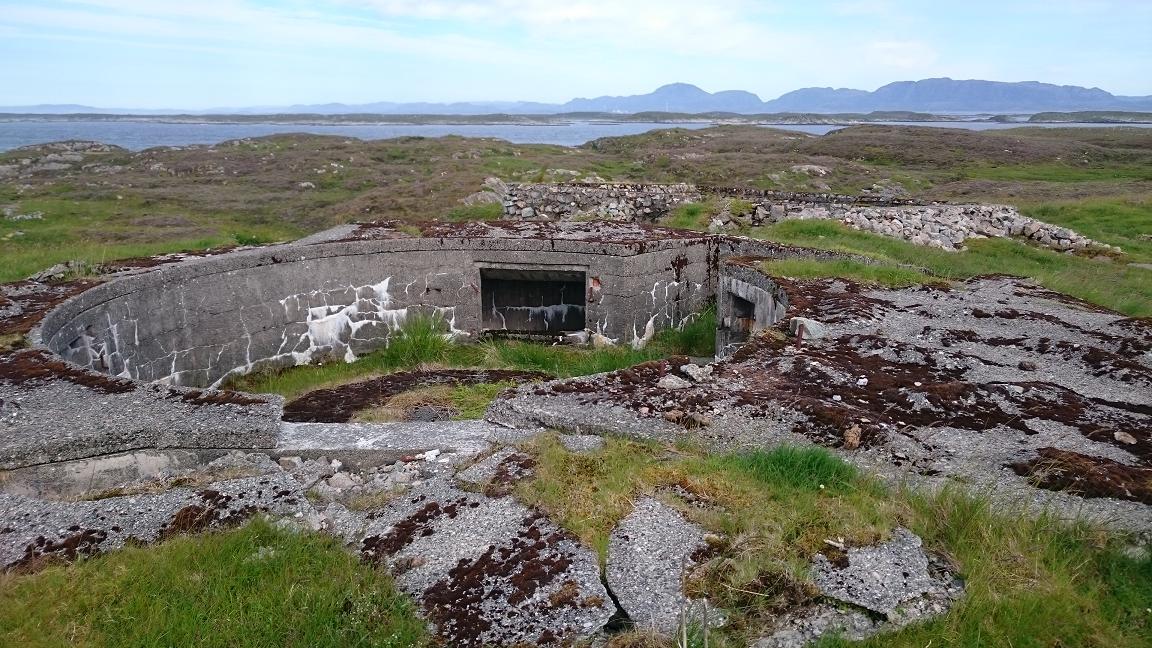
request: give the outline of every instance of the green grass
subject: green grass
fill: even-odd
[[[872,264],[851,260],[820,261],[808,259],[783,259],[762,262],[761,267],[768,274],[802,279],[832,277],[841,277],[851,279],[861,283],[895,288],[921,284],[941,283],[941,279],[910,268],[887,264]]]
[[[922,267],[937,277],[960,280],[991,273],[1001,273],[1032,278],[1045,287],[1107,307],[1131,316],[1152,316],[1152,285],[1147,270],[1127,266],[1123,259],[1118,261],[1101,260],[1060,253],[1008,239],[972,240],[965,252],[950,252],[927,248],[904,241],[854,230],[835,222],[810,220],[806,221],[791,221],[753,230],[753,236],[791,244],[867,255],[892,265],[907,264]],[[1133,232],[1141,231],[1142,222],[1152,222],[1152,213],[1140,210],[1141,219],[1131,224]],[[811,267],[800,265],[800,269],[811,272]]]
[[[0,645],[27,647],[162,647],[173,646],[216,647],[413,646],[425,644],[425,629],[407,598],[397,592],[387,574],[362,565],[331,537],[277,530],[259,519],[237,530],[174,539],[148,548],[128,548],[65,566],[51,566],[32,575],[0,575]]]
[[[707,203],[686,203],[677,207],[667,216],[661,220],[661,224],[673,228],[702,231],[706,231],[710,224],[711,218],[717,211],[715,206]]]
[[[552,437],[541,437],[525,448],[537,456],[536,478],[520,485],[516,494],[604,553],[611,528],[630,511],[634,499],[672,485],[688,491],[707,506],[682,506],[683,513],[722,539],[712,542],[718,554],[687,581],[690,594],[705,597],[729,613],[728,625],[713,632],[711,646],[746,646],[777,614],[816,595],[806,573],[813,553],[829,551],[824,539],[841,537],[856,545],[882,541],[894,526],[905,525],[923,538],[926,547],[953,562],[966,585],[966,596],[944,617],[857,645],[826,638],[821,646],[917,647],[1140,647],[1152,643],[1152,558],[1132,559],[1120,552],[1122,539],[1086,525],[1067,525],[1042,514],[991,505],[989,499],[947,488],[931,495],[886,487],[822,449],[785,447],[772,450],[714,456],[689,448],[674,448],[610,438],[604,450],[590,454],[570,454]],[[672,646],[669,641],[643,645]]]
[[[485,221],[499,220],[504,216],[503,205],[499,203],[481,203],[473,205],[456,207],[450,210],[445,216],[447,220],[452,222]]]
[[[858,481],[858,471],[829,453],[820,449],[783,446],[768,451],[758,450],[742,454],[723,456],[715,460],[717,467],[746,474],[771,487],[813,491],[826,488],[842,491]]]
[[[714,305],[709,305],[682,324],[680,328],[666,329],[657,333],[654,340],[654,347],[670,355],[675,354],[699,357],[710,357],[715,355],[716,320],[716,314]]]
[[[151,206],[147,201],[96,197],[83,200],[70,200],[50,196],[24,199],[19,202],[21,213],[44,212],[41,220],[10,221],[0,218],[0,258],[5,259],[0,269],[0,282],[19,280],[54,264],[72,260],[80,260],[95,265],[120,259],[178,252],[194,251],[235,244],[251,245],[293,239],[302,234],[301,230],[286,224],[245,221],[233,216],[191,216],[176,210]]]
[[[1051,163],[1033,163],[1022,165],[1000,166],[983,165],[964,168],[958,171],[966,177],[980,180],[1041,182],[1060,183],[1103,182],[1114,182],[1118,180],[1152,180],[1152,169],[1145,165],[1129,165],[1112,164],[1105,166],[1079,166]]]

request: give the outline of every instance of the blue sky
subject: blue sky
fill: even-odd
[[[1117,94],[1152,95],[1152,0],[1017,0],[952,2],[893,0],[317,0],[0,0],[0,104],[77,103],[104,107],[201,108],[327,102],[505,100],[563,101],[577,96],[645,93],[666,82],[685,81],[711,91],[746,88],[768,99],[798,87],[825,86],[872,89],[891,81],[943,76],[1011,81],[1030,80],[1099,87]]]

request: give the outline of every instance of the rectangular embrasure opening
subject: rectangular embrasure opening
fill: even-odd
[[[586,275],[585,271],[509,268],[480,268],[483,327],[488,330],[503,330],[515,332],[548,332],[579,331],[585,328],[585,297]]]

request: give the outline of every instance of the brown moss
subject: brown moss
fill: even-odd
[[[31,350],[0,357],[0,381],[18,384],[32,382],[61,380],[106,393],[113,394],[133,392],[137,385],[131,380],[113,377],[67,363],[44,351]]]
[[[282,420],[294,422],[349,422],[358,411],[383,404],[390,398],[404,392],[420,388],[439,385],[456,386],[499,383],[504,382],[523,383],[552,378],[549,374],[534,371],[447,369],[448,370],[399,372],[376,378],[347,384],[332,388],[312,391],[286,404]]]
[[[1106,458],[1087,455],[1055,448],[1048,447],[1037,450],[1038,456],[1032,460],[1013,463],[1008,466],[1017,474],[1028,478],[1033,485],[1050,490],[1067,492],[1084,497],[1107,497],[1152,505],[1152,468],[1129,466]]]

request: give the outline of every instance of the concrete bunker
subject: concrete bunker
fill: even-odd
[[[66,361],[109,376],[184,387],[218,387],[231,376],[320,361],[353,360],[382,346],[415,313],[435,313],[455,340],[477,339],[490,330],[555,336],[568,332],[594,331],[607,344],[642,345],[652,338],[648,332],[681,325],[687,315],[703,308],[716,292],[716,261],[731,253],[734,242],[709,235],[631,224],[502,222],[455,224],[427,223],[419,238],[380,223],[346,226],[296,243],[197,258],[123,274],[62,303],[46,315],[34,339]]]
[[[531,333],[580,331],[586,328],[586,268],[554,268],[522,266],[480,267],[482,329]]]

